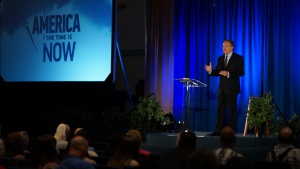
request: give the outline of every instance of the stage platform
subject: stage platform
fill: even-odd
[[[260,139],[253,134],[248,134],[244,137],[242,133],[241,134],[237,133],[237,141],[234,150],[242,154],[249,159],[258,160],[264,160],[267,154],[272,148],[273,146],[277,144],[277,138],[272,137],[268,136],[267,137],[263,136]],[[170,149],[175,147],[177,139],[179,133],[176,132],[172,133],[160,132],[158,133],[148,133],[146,136],[146,141],[142,144],[142,148],[147,150],[156,155],[160,155]],[[197,148],[207,148],[212,150],[217,148],[221,146],[217,136],[206,136],[207,132],[195,132],[197,137]]]

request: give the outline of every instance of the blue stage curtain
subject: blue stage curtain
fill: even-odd
[[[157,56],[163,58],[174,57],[174,67],[164,62],[159,63],[161,70],[151,77],[154,77],[163,74],[173,68],[174,74],[173,80],[179,78],[187,77],[199,80],[207,85],[207,87],[195,88],[191,91],[195,94],[192,95],[193,105],[192,109],[195,126],[194,130],[205,131],[210,131],[214,129],[216,120],[217,109],[217,93],[219,77],[209,77],[205,71],[204,65],[212,61],[212,67],[216,66],[218,56],[222,55],[222,44],[224,39],[232,39],[235,43],[234,51],[244,56],[245,64],[245,75],[240,79],[242,90],[238,98],[238,132],[243,131],[246,117],[249,96],[261,96],[266,92],[270,91],[274,97],[275,102],[283,113],[284,117],[290,119],[293,113],[300,114],[300,98],[296,96],[299,94],[300,78],[297,67],[300,63],[300,59],[297,58],[300,52],[300,48],[297,44],[300,39],[300,13],[298,12],[300,8],[300,1],[294,0],[174,0],[174,56],[166,54],[169,52],[160,51],[162,55]],[[161,83],[163,90],[173,90],[173,112],[175,119],[180,120],[183,110],[184,91],[183,86],[175,82],[166,84]],[[170,40],[165,40],[164,36],[160,36],[155,40],[172,43]],[[170,78],[167,75],[160,79]],[[170,50],[167,48],[160,48],[163,50]],[[154,73],[155,70],[147,70]],[[166,2],[170,2],[167,0],[160,0]],[[151,18],[149,15],[147,19]],[[276,110],[278,116],[280,116]]]

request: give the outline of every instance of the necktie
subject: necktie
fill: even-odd
[[[224,64],[226,66],[228,62],[227,57],[227,55],[225,55]]]

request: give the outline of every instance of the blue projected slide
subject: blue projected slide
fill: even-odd
[[[113,50],[113,11],[113,0],[2,0],[0,4],[0,65],[0,73],[5,82],[46,82],[53,81],[57,82],[62,81],[105,81],[111,72],[111,66]]]

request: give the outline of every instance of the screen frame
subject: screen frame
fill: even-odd
[[[117,50],[116,50],[117,24],[117,0],[111,0],[112,4],[112,18],[111,24],[112,22],[111,29],[111,53],[110,60],[111,58],[110,65],[110,72],[109,74],[104,81],[96,81],[82,80],[78,81],[74,80],[65,80],[67,81],[61,80],[41,80],[43,81],[35,80],[29,80],[24,81],[20,80],[10,81],[5,81],[0,71],[0,84],[3,83],[27,83],[25,84],[32,83],[47,83],[51,84],[58,83],[64,83],[62,84],[69,83],[77,83],[75,84],[84,83],[114,83],[116,75],[116,58]],[[0,6],[3,1],[1,0],[0,1]],[[1,45],[0,48],[1,50]]]
[[[18,111],[14,109],[24,109],[24,113],[31,113],[25,111],[32,111],[27,109],[32,109],[29,107],[36,107],[36,109],[61,109],[61,107],[71,107],[75,106],[82,107],[86,107],[90,109],[104,109],[110,107],[114,104],[115,81],[116,67],[116,54],[117,16],[116,12],[117,8],[116,0],[112,0],[112,41],[111,54],[112,52],[111,61],[111,72],[108,76],[105,81],[25,81],[20,81],[8,82],[3,79],[1,75],[0,80],[0,96],[3,105],[1,109],[2,112]]]

